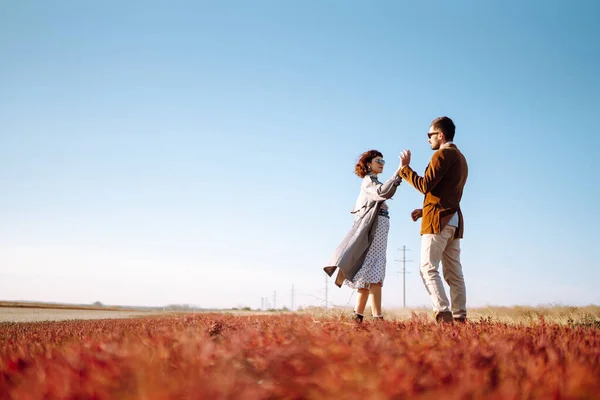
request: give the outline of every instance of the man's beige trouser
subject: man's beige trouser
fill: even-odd
[[[433,304],[433,309],[436,313],[451,310],[454,318],[466,318],[466,291],[460,258],[460,239],[454,239],[456,227],[448,225],[438,234],[423,234],[421,242],[421,260],[420,273]],[[451,308],[438,270],[441,261],[443,276],[450,288]]]

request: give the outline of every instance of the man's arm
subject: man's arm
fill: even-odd
[[[437,151],[432,158],[428,167],[426,170],[424,177],[420,177],[409,165],[404,165],[400,171],[400,175],[421,193],[425,194],[431,191],[436,186],[455,161],[453,159],[449,159],[447,153],[443,151]]]
[[[415,222],[420,218],[422,217],[423,213],[422,207],[421,209],[416,209],[411,213],[411,217]]]

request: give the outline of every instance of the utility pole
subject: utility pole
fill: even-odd
[[[265,310],[264,309],[264,297],[261,297],[261,311]]]
[[[273,307],[274,309],[278,308],[276,306],[276,291],[274,291],[273,294]]]
[[[405,277],[406,273],[411,273],[406,271],[406,262],[412,262],[412,260],[406,260],[406,251],[411,249],[407,249],[403,244],[402,248],[397,249],[402,251],[402,258],[394,260],[397,261],[401,261],[402,263],[402,270],[398,272],[402,273],[403,281],[403,308],[406,308],[406,279]]]
[[[325,305],[326,311],[328,308],[328,276],[325,272]]]
[[[291,298],[291,307],[290,311],[294,311],[294,286],[292,283]]]

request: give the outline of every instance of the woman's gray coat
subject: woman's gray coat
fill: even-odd
[[[402,180],[397,174],[384,183],[379,182],[375,176],[367,175],[363,179],[359,196],[351,213],[355,215],[355,221],[352,227],[335,251],[327,265],[323,268],[328,275],[332,276],[335,270],[339,268],[335,284],[341,288],[344,279],[352,280],[362,265],[366,254],[373,239],[379,210],[384,201],[391,198],[395,193]]]

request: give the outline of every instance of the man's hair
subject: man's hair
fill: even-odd
[[[453,141],[455,134],[455,126],[453,122],[450,118],[446,116],[442,116],[437,118],[432,121],[431,126],[434,130],[443,132],[445,137],[447,141]]]

